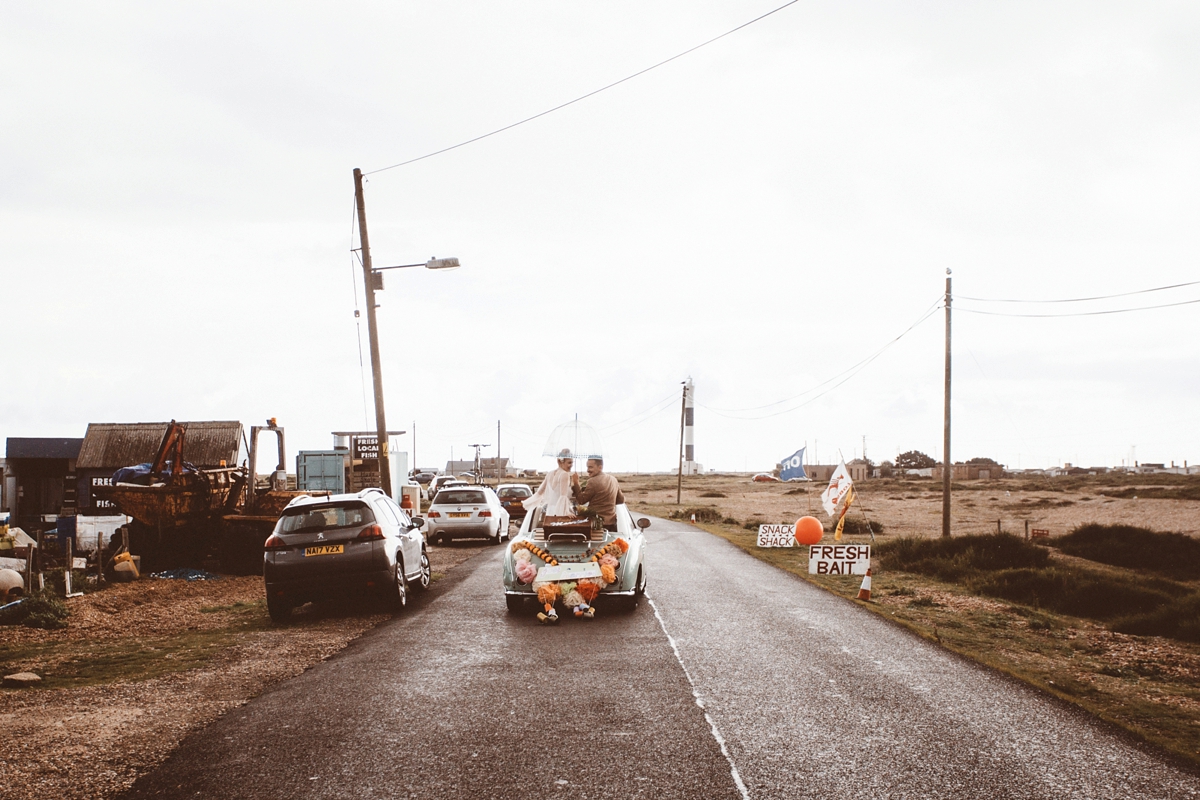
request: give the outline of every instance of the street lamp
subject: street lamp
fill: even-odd
[[[373,268],[370,254],[361,171],[357,168],[353,171],[360,236],[362,263],[363,267],[373,382],[381,489],[391,498],[392,494],[388,434],[384,406],[380,356],[376,317],[375,292],[383,289],[382,274],[384,270],[425,266],[432,270],[455,269],[460,266],[457,258],[432,259],[422,263]]]

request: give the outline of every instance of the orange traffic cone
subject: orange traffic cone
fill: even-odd
[[[863,580],[856,599],[867,601],[871,600],[871,588],[872,584],[871,575],[871,569],[869,567]]]

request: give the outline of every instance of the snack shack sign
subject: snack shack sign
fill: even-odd
[[[787,524],[759,524],[757,547],[795,547],[795,526]]]
[[[826,575],[866,575],[870,565],[870,546],[862,544],[839,544],[829,545],[820,544],[810,546],[808,568],[809,574]]]

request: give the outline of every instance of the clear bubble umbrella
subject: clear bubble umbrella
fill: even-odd
[[[586,423],[580,421],[576,419],[558,425],[550,435],[543,450],[543,455],[557,458],[562,457],[569,457],[577,459],[603,458],[603,443],[597,431]]]

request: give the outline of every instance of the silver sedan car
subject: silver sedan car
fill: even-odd
[[[427,533],[430,541],[441,543],[463,538],[486,538],[493,544],[498,544],[508,536],[509,514],[503,507],[494,490],[483,486],[453,486],[438,491],[426,513]]]

